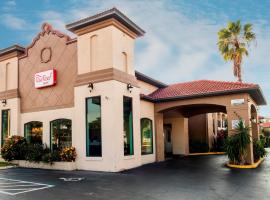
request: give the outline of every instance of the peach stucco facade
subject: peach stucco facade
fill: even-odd
[[[68,30],[76,34],[76,38],[72,39],[68,36],[54,29],[47,23],[43,24],[41,32],[34,39],[32,44],[26,48],[15,46],[0,52],[0,112],[9,110],[8,119],[3,120],[0,114],[0,122],[5,122],[5,137],[16,135],[24,136],[26,130],[25,125],[30,122],[37,121],[42,123],[42,142],[50,147],[51,139],[51,122],[57,119],[69,119],[72,123],[71,131],[72,145],[77,149],[76,168],[82,170],[105,171],[117,172],[146,164],[165,160],[165,151],[164,124],[171,124],[172,155],[189,155],[189,118],[197,114],[219,112],[226,112],[228,119],[228,130],[232,129],[231,121],[236,119],[243,118],[247,125],[251,125],[251,119],[257,111],[257,103],[248,93],[232,94],[165,101],[158,102],[144,97],[167,85],[134,71],[134,47],[136,38],[143,35],[145,32],[114,8],[98,15],[67,25]],[[92,97],[100,97],[101,107],[100,111],[102,150],[101,156],[90,156],[86,154],[87,144],[86,133],[87,127],[86,100]],[[132,141],[133,151],[129,156],[124,151],[125,142],[123,137],[125,110],[123,97],[129,97],[132,101],[132,125],[128,128],[132,130]],[[41,89],[35,87],[35,75],[46,70],[55,70],[57,74],[57,82]],[[142,119],[152,122],[147,129],[152,137],[142,139]],[[232,99],[244,99],[244,103],[237,106],[230,105]],[[208,132],[213,132],[212,115],[207,114],[209,119],[206,123],[211,128]],[[252,145],[249,146],[248,162],[253,163]],[[258,137],[258,129],[253,125],[253,133],[254,138]],[[188,110],[186,106],[192,106],[200,105],[200,109],[195,109]],[[1,141],[4,140],[2,123],[0,123]],[[142,152],[143,147],[147,149],[146,153]],[[251,107],[255,108],[252,114]],[[186,111],[180,110],[185,107]]]

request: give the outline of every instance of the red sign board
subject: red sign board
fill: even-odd
[[[45,71],[37,73],[36,73],[34,78],[35,80],[34,79],[35,84],[35,88],[37,88],[37,89],[46,87],[53,86],[56,84],[57,78],[57,71],[54,69]]]

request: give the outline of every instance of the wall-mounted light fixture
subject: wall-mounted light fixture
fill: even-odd
[[[92,92],[94,88],[93,83],[89,83],[88,86],[89,92],[91,93]]]
[[[127,89],[131,94],[133,87],[130,83],[128,84],[127,85]]]
[[[2,100],[2,105],[5,106],[6,106],[7,102],[7,100],[5,99]]]

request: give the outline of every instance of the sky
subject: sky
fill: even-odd
[[[232,1],[224,0],[37,0],[0,0],[0,48],[5,48],[15,44],[26,46],[30,45],[33,39],[40,31],[42,23],[47,22],[51,24],[56,29],[75,37],[64,28],[66,24],[111,8],[116,7],[125,14],[140,27],[146,31],[145,36],[137,39],[135,49],[135,57],[134,61],[135,69],[150,76],[169,84],[172,83],[204,79],[213,80],[236,81],[232,69],[232,63],[226,63],[220,55],[217,46],[217,32],[227,25],[228,21],[232,21],[241,20],[242,23],[252,23],[257,37],[256,42],[250,46],[249,53],[249,57],[245,58],[243,64],[243,82],[256,83],[260,85],[268,102],[270,103],[270,10],[270,0],[236,0]],[[270,111],[269,106],[264,106],[260,108],[260,114],[270,116]]]

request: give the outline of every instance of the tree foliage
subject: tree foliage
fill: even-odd
[[[226,28],[222,28],[218,33],[218,46],[219,50],[225,61],[232,61],[233,63],[233,73],[235,77],[237,77],[239,82],[242,82],[242,64],[243,58],[244,56],[248,56],[248,48],[250,43],[255,40],[256,36],[252,29],[252,24],[248,23],[243,26],[242,26],[240,21],[239,20],[235,22],[229,22]]]

